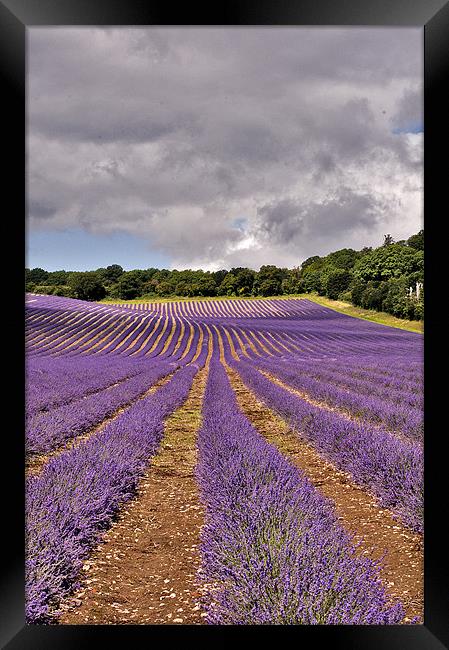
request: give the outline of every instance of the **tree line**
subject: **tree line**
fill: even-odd
[[[357,251],[347,247],[323,256],[313,256],[306,259],[300,266],[289,269],[265,264],[257,271],[244,267],[237,267],[210,272],[201,270],[173,270],[152,268],[126,271],[118,264],[83,272],[61,271],[48,272],[41,268],[25,269],[26,291],[89,300],[100,300],[104,298],[129,300],[137,298],[233,296],[239,297],[292,295],[316,292],[320,296],[346,301],[360,307],[387,312],[399,317],[419,320],[423,319],[424,243],[424,230],[406,239],[395,242],[390,235],[385,235],[383,244],[377,248],[367,247]]]

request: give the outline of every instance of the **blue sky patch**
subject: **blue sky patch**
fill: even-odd
[[[44,231],[28,232],[27,237],[27,244],[26,267],[31,268],[39,267],[49,271],[60,270],[71,270],[76,271],[93,270],[116,263],[122,266],[126,270],[151,268],[149,267],[167,268],[171,260],[159,252],[152,251],[144,239],[126,233],[98,234],[89,233],[81,229],[71,229],[63,231]]]

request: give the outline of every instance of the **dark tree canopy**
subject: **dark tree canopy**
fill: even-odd
[[[99,275],[94,271],[90,272],[75,272],[70,275],[69,284],[75,298],[90,301],[100,300],[105,297],[106,291],[102,283]]]
[[[417,234],[411,236],[407,241],[407,245],[415,249],[420,251],[424,251],[424,230],[420,230]]]
[[[423,270],[423,252],[407,246],[402,246],[399,244],[392,244],[388,246],[383,246],[372,251],[358,260],[354,268],[354,276],[366,281],[373,280],[382,280],[405,275],[409,275],[413,272]]]
[[[26,283],[33,283],[37,285],[45,284],[49,274],[48,272],[41,268],[37,267],[32,269],[26,269]]]
[[[326,294],[329,298],[333,299],[337,299],[341,293],[347,290],[350,284],[352,279],[352,274],[347,270],[342,268],[338,268],[329,273],[327,277],[326,286]]]
[[[302,262],[301,267],[303,270],[308,266],[312,264],[313,264],[321,259],[320,256],[315,255],[308,258]]]

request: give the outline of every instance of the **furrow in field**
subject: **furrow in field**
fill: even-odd
[[[328,403],[322,400],[314,399],[310,394],[293,387],[267,371],[260,369],[261,374],[277,385],[302,399],[313,406],[330,412],[334,412],[346,420],[354,422],[362,422],[364,417],[357,417],[349,411],[343,408]],[[371,423],[370,424],[377,429],[395,437],[407,444],[410,444],[410,439],[399,430],[391,430],[387,429],[381,424]]]
[[[423,618],[423,539],[421,535],[413,533],[394,519],[388,510],[380,507],[376,499],[361,488],[353,483],[349,474],[338,469],[320,455],[279,417],[257,399],[255,395],[244,384],[235,370],[227,366],[226,368],[240,408],[260,434],[298,467],[321,493],[334,501],[340,523],[355,536],[355,540],[360,543],[359,552],[376,560],[381,560],[381,574],[386,590],[394,597],[402,602],[409,621],[416,616]]]
[[[199,500],[194,471],[197,456],[196,437],[201,421],[201,409],[207,376],[212,343],[209,337],[209,351],[205,367],[197,374],[185,403],[165,421],[164,436],[159,450],[138,486],[136,498],[124,507],[117,520],[105,535],[101,544],[85,563],[81,577],[82,588],[64,606],[65,612],[59,621],[63,624],[200,624],[204,622],[198,600],[200,592],[195,580],[200,561],[198,547],[200,530],[203,522],[203,508]]]
[[[314,446],[316,450],[341,469],[350,472],[354,481],[368,489],[379,498],[382,504],[390,509],[402,519],[413,531],[422,532],[423,526],[423,457],[422,448],[418,445],[403,441],[365,422],[361,423],[342,418],[339,414],[316,407],[270,380],[246,362],[236,362],[229,356],[228,362],[239,374],[244,382],[268,407],[273,409],[294,427]]]
[[[106,320],[105,313],[98,316],[98,312],[93,312],[89,310],[86,314],[77,313],[67,326],[56,324],[50,328],[41,330],[28,339],[27,343],[30,348],[34,348],[38,351],[48,348],[61,341],[63,342],[68,341],[72,338],[72,334],[78,335],[80,329],[83,332],[86,327],[90,327],[98,323]]]
[[[100,541],[103,534],[111,526],[119,509],[135,496],[135,490],[152,457],[157,451],[163,435],[164,420],[185,402],[195,376],[204,364],[207,355],[205,350],[197,364],[181,368],[167,383],[152,394],[134,404],[100,432],[83,443],[50,460],[39,476],[31,476],[26,481],[26,619],[28,623],[46,623],[55,621],[60,613],[58,608],[64,598],[68,597],[77,586],[77,580],[84,561]]]
[[[38,476],[42,471],[49,461],[72,449],[73,449],[84,443],[94,436],[100,433],[107,425],[111,423],[135,404],[149,396],[167,383],[173,376],[178,369],[176,369],[159,380],[132,401],[126,402],[116,409],[112,414],[105,418],[98,424],[91,427],[82,434],[70,439],[64,444],[47,454],[31,454],[26,457],[25,465],[26,477],[34,476]]]

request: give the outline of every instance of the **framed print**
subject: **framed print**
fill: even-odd
[[[5,408],[15,425],[6,428],[5,551],[1,636],[4,648],[90,647],[113,640],[137,645],[160,635],[162,642],[213,641],[255,640],[261,632],[271,639],[352,648],[449,648],[445,540],[441,525],[444,489],[444,359],[442,198],[444,165],[440,163],[448,104],[442,92],[447,70],[448,5],[441,2],[347,2],[229,3],[202,11],[193,6],[174,11],[160,3],[2,1],[0,46],[8,141],[5,159],[8,241],[26,252],[15,267],[10,315],[22,314],[22,261],[25,269],[25,351],[20,318],[5,338],[16,354]]]

